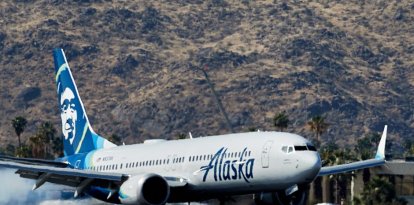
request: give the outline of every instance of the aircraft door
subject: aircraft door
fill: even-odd
[[[261,156],[262,168],[269,168],[269,155],[271,148],[273,144],[273,142],[274,141],[270,140],[266,142],[263,147]]]

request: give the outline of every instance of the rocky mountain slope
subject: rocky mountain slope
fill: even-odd
[[[413,109],[414,79],[414,3],[408,0],[396,1],[280,1],[240,1],[220,0],[198,1],[179,0],[175,1],[47,0],[0,1],[0,144],[16,143],[15,134],[10,122],[17,114],[26,117],[29,123],[24,139],[32,135],[40,122],[48,120],[61,127],[55,92],[53,61],[51,53],[54,47],[63,47],[66,53],[87,112],[95,131],[105,136],[116,134],[123,136],[127,143],[139,142],[147,138],[174,138],[180,133],[192,132],[194,136],[202,136],[227,133],[226,124],[216,105],[210,89],[199,68],[207,68],[211,79],[214,83],[236,131],[246,131],[250,126],[272,131],[272,117],[276,112],[286,111],[293,122],[287,130],[309,137],[313,135],[306,127],[306,122],[314,115],[325,115],[330,125],[329,131],[321,137],[325,140],[334,140],[343,145],[352,145],[359,138],[370,132],[380,132],[385,124],[389,125],[390,136],[398,145],[402,138],[412,138],[414,125]]]

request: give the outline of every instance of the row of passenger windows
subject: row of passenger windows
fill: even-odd
[[[170,163],[170,159],[159,159],[157,160],[149,160],[145,161],[133,162],[125,163],[125,169],[139,167],[155,166],[168,164]],[[107,171],[118,170],[118,166],[117,164],[113,164],[111,165],[102,165],[90,167],[87,167],[87,169],[90,169],[96,171]],[[174,158],[172,161],[172,163],[180,163],[184,162],[184,157],[179,157],[181,158]],[[123,167],[123,163],[122,163],[119,165],[119,169],[122,169]]]
[[[169,164],[170,163],[170,159],[160,159],[156,160],[152,160],[133,162],[125,163],[125,169],[139,167],[156,166]],[[115,164],[109,165],[103,165],[88,167],[86,169],[97,171],[110,171],[119,170],[123,169],[123,163],[119,164]],[[213,158],[213,154],[210,154],[206,155],[202,155],[192,156],[188,157],[188,162],[193,162],[197,161],[210,160]],[[231,153],[227,153],[223,154],[224,159],[225,158],[237,158],[241,157],[242,153],[240,152],[233,152]],[[185,157],[176,157],[172,159],[172,164],[182,163],[185,161]],[[244,153],[244,156],[247,157],[251,155],[250,151]]]
[[[204,155],[190,156],[189,158],[189,162],[197,161],[210,160],[214,157],[213,156],[212,154],[208,155]],[[242,152],[232,152],[230,153],[225,153],[223,154],[223,158],[240,158],[242,154]],[[244,157],[249,157],[251,155],[251,151],[249,151],[244,153]]]

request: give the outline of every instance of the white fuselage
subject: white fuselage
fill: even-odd
[[[306,146],[311,146],[309,141],[298,135],[280,132],[249,132],[251,133],[230,134],[226,135],[167,141],[163,140],[151,140],[138,144],[98,150],[91,153],[90,161],[85,168],[103,172],[117,172],[129,174],[132,176],[147,173],[154,173],[166,177],[181,178],[187,182],[189,191],[197,192],[242,194],[243,193],[252,193],[256,191],[272,191],[283,190],[294,185],[310,183],[317,175],[321,166],[319,154],[315,151],[306,149]]]

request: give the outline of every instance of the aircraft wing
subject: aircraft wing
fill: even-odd
[[[130,175],[118,173],[99,172],[90,170],[83,170],[70,168],[66,163],[48,160],[20,158],[0,156],[0,167],[17,169],[16,174],[19,174],[23,178],[34,179],[36,181],[33,187],[33,190],[38,188],[46,182],[74,187],[76,187],[75,196],[82,192],[85,187],[92,185],[94,186],[107,187],[115,185],[119,186],[128,179]],[[182,187],[187,184],[187,180],[184,178],[167,176],[169,177],[164,177],[171,188],[177,187]]]
[[[387,131],[387,126],[385,126],[384,129],[378,148],[375,158],[346,164],[330,166],[326,167],[322,167],[318,175],[318,176],[322,176],[341,173],[372,167],[380,166],[385,164],[385,146]]]
[[[46,182],[74,187],[76,186],[75,197],[84,190],[87,186],[93,185],[94,186],[107,187],[112,184],[116,184],[120,185],[130,177],[128,175],[116,173],[108,173],[85,170],[74,169],[67,167],[62,167],[64,163],[42,160],[37,161],[34,159],[22,159],[12,160],[11,158],[7,159],[0,157],[0,167],[17,169],[16,174],[19,174],[23,178],[33,179],[36,180],[33,187],[33,190],[38,188]]]
[[[385,160],[383,159],[369,159],[371,160],[366,160],[347,164],[339,165],[334,166],[322,167],[318,175],[318,176],[322,176],[335,174],[347,172],[361,169],[373,167],[378,166],[385,164]]]

